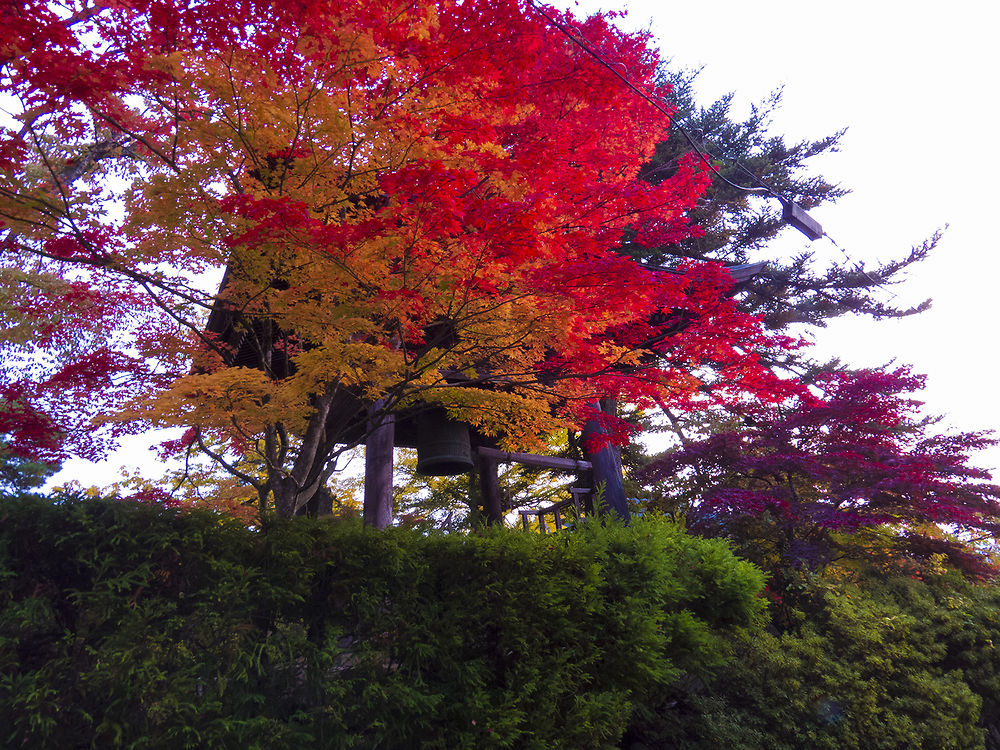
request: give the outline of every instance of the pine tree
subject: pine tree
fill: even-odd
[[[697,147],[716,169],[711,185],[688,215],[696,231],[690,236],[653,249],[626,241],[624,248],[631,256],[649,263],[671,266],[686,258],[737,264],[765,261],[768,265],[740,295],[741,309],[760,315],[771,330],[783,330],[795,322],[823,326],[828,319],[849,313],[868,315],[877,320],[915,314],[929,307],[929,300],[910,308],[898,308],[882,300],[885,286],[898,283],[911,265],[924,259],[938,243],[938,234],[894,260],[873,266],[847,257],[818,268],[810,250],[789,258],[776,257],[770,245],[781,233],[794,232],[783,220],[783,201],[793,201],[806,210],[835,201],[850,192],[811,170],[809,161],[818,156],[838,151],[845,129],[815,140],[788,142],[784,136],[771,132],[771,118],[781,104],[781,89],[753,106],[745,120],[732,115],[732,92],[705,106],[698,103],[695,92],[697,71],[662,68],[660,81],[671,86],[676,115],[668,138],[657,145],[655,156],[644,169],[645,178],[654,183],[671,178]]]

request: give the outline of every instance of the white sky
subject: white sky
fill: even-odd
[[[1000,360],[996,347],[997,289],[1000,285],[1000,248],[993,225],[1000,201],[1000,148],[993,142],[1000,109],[994,92],[1000,72],[1000,46],[995,41],[1000,15],[989,2],[958,0],[951,3],[885,0],[845,0],[836,4],[782,1],[689,0],[684,3],[586,1],[572,4],[578,17],[599,9],[628,11],[623,28],[650,28],[664,57],[681,67],[704,67],[696,88],[704,104],[731,90],[736,93],[736,113],[783,84],[784,102],[773,129],[790,140],[818,138],[848,126],[841,153],[815,160],[817,170],[854,191],[834,206],[820,207],[810,213],[853,259],[869,261],[900,256],[945,224],[951,225],[933,257],[913,270],[909,283],[893,289],[898,304],[933,297],[935,306],[923,315],[898,321],[843,320],[817,334],[817,355],[836,356],[855,366],[876,366],[894,358],[928,375],[927,412],[946,415],[946,423],[963,430],[1000,428],[1000,402],[994,385]],[[111,466],[89,467],[73,461],[60,476],[85,482],[114,481],[116,472]],[[825,239],[812,243],[791,230],[781,248],[789,253],[811,248],[820,256],[838,252]],[[135,441],[126,462],[146,458],[143,441]],[[1000,466],[1000,448],[977,461],[987,467]]]
[[[622,28],[651,30],[663,57],[682,67],[704,67],[695,87],[705,105],[728,92],[736,92],[736,112],[784,85],[784,100],[772,130],[793,140],[815,139],[848,126],[840,153],[814,160],[818,171],[854,191],[834,205],[809,212],[853,259],[869,261],[900,256],[945,224],[951,225],[933,256],[913,270],[907,283],[892,289],[896,304],[934,298],[931,311],[900,321],[842,320],[817,333],[817,355],[836,356],[855,366],[877,366],[893,358],[928,376],[926,412],[946,415],[945,423],[964,430],[1000,428],[1000,402],[995,385],[1000,364],[996,336],[1000,281],[1000,247],[994,225],[1000,206],[1000,149],[994,141],[1000,110],[995,91],[1000,74],[999,13],[991,3],[965,0],[942,2],[879,0],[808,3],[785,0],[703,0],[664,4],[647,0],[563,3],[582,16],[599,9],[629,11]],[[791,230],[781,249],[839,253],[827,240],[812,242]],[[976,462],[987,467],[1000,467],[1000,449],[994,449]]]

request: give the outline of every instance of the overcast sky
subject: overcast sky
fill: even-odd
[[[1000,67],[1000,47],[995,40],[1000,14],[990,2],[943,2],[846,1],[835,4],[780,1],[616,2],[559,3],[583,16],[598,9],[629,12],[621,27],[651,30],[662,54],[677,66],[703,68],[696,89],[705,104],[730,91],[735,93],[738,113],[783,85],[784,102],[772,129],[793,139],[815,139],[847,126],[841,152],[814,160],[820,173],[854,191],[836,204],[810,212],[852,259],[870,261],[899,257],[944,225],[950,225],[934,256],[913,270],[906,285],[892,288],[896,304],[934,298],[932,310],[907,320],[876,322],[866,319],[838,321],[817,334],[816,351],[861,366],[876,366],[893,358],[928,376],[925,407],[959,429],[1000,428],[1000,399],[997,395],[1000,255],[995,227],[1000,209],[1000,147],[994,142],[1000,113],[996,93]],[[791,230],[780,251],[814,250],[819,257],[840,252],[825,239],[814,242]],[[983,456],[981,465],[1000,467],[1000,449]]]
[[[839,357],[856,366],[877,366],[893,358],[930,377],[925,395],[928,413],[946,414],[946,422],[962,430],[1000,428],[1000,399],[997,395],[997,294],[1000,251],[994,227],[1000,203],[1000,149],[994,141],[999,111],[995,90],[1000,68],[997,14],[989,3],[962,1],[946,3],[845,0],[834,5],[783,1],[612,2],[558,3],[582,16],[599,9],[629,11],[622,27],[651,29],[662,54],[678,66],[703,68],[696,87],[704,104],[732,90],[738,113],[783,85],[784,103],[773,129],[793,140],[818,138],[847,126],[842,152],[816,159],[817,170],[854,191],[834,205],[810,212],[852,259],[868,261],[898,257],[945,225],[951,225],[933,257],[914,270],[907,285],[892,289],[896,305],[933,297],[933,309],[915,318],[875,323],[867,319],[838,321],[817,335],[817,354]],[[840,255],[826,239],[812,242],[791,231],[777,252],[815,251],[819,257]],[[76,476],[85,481],[114,480],[114,471],[86,471],[76,462],[62,477]],[[983,456],[980,464],[1000,467],[1000,449]]]

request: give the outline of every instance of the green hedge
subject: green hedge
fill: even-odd
[[[639,521],[629,528],[583,524],[576,531],[547,536],[499,529],[477,534],[428,535],[397,529],[376,533],[352,523],[299,519],[252,531],[210,513],[179,513],[119,502],[22,500],[0,502],[0,721],[0,742],[9,747],[262,748],[595,748],[616,746],[636,708],[656,705],[678,681],[723,663],[733,633],[761,618],[761,575],[753,566],[735,559],[723,543],[692,538],[665,521]]]
[[[915,747],[942,750],[1000,750],[1000,590],[994,585],[975,585],[951,573],[920,581],[903,576],[865,575],[851,582],[803,574],[796,588],[790,619],[767,631],[738,635],[733,642],[735,658],[707,683],[673,691],[670,703],[637,716],[628,735],[637,747],[653,747],[665,750],[801,750],[910,750]]]

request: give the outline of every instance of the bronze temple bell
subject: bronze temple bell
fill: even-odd
[[[417,420],[417,460],[416,473],[427,476],[450,476],[469,472],[474,468],[468,424],[450,419],[444,409],[436,408],[420,414]]]

